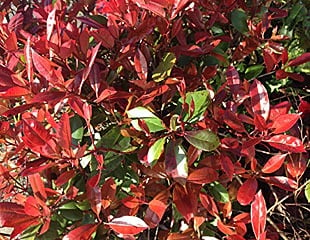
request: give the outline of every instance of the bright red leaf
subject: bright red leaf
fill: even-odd
[[[134,235],[139,233],[150,227],[143,221],[143,220],[137,217],[133,216],[121,216],[123,217],[115,218],[110,222],[105,224],[107,225],[114,231],[120,234],[127,235]]]
[[[287,155],[288,154],[279,154],[270,158],[266,163],[262,169],[262,172],[265,173],[272,173],[276,171],[282,166]]]
[[[47,198],[47,194],[46,193],[44,184],[41,178],[40,174],[36,173],[34,174],[28,176],[28,177],[31,187],[36,198],[44,202],[45,202]]]
[[[219,175],[218,174],[214,169],[206,167],[198,169],[197,169],[190,173],[187,179],[190,183],[191,182],[198,184],[205,184],[213,182],[217,180]]]
[[[296,122],[297,122],[300,117],[300,115],[298,114],[285,114],[277,117],[274,121],[271,127],[272,130],[274,134],[277,134],[285,132],[292,128]]]
[[[295,137],[287,135],[277,135],[272,137],[267,140],[264,141],[267,142],[273,147],[283,151],[294,152],[294,153],[305,152],[305,150],[303,144],[301,140]]]
[[[263,195],[262,194],[261,189],[255,196],[255,198],[252,204],[251,205],[251,222],[254,234],[255,234],[256,238],[256,239],[260,239],[261,235],[264,233],[265,229],[267,214],[267,210],[265,200]]]
[[[269,116],[270,106],[268,94],[266,89],[263,84],[259,81],[255,79],[250,88],[250,93],[252,105],[253,112],[256,114],[261,115],[267,122],[267,120]]]
[[[239,189],[237,194],[237,198],[238,202],[242,205],[247,205],[251,203],[254,198],[255,195],[258,187],[257,180],[254,178],[249,178],[243,183]]]
[[[67,234],[64,236],[63,240],[76,240],[78,239],[89,240],[91,239],[91,235],[95,232],[98,226],[97,224],[87,224],[80,226],[72,230]]]

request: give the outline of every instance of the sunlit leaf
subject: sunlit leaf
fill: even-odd
[[[154,166],[162,154],[164,150],[164,146],[166,138],[167,137],[163,137],[154,142],[152,146],[149,149],[147,155],[147,165]]]
[[[215,199],[217,201],[225,203],[229,201],[229,195],[225,187],[218,182],[213,182],[208,185],[208,189]]]
[[[210,94],[208,90],[200,90],[202,91],[190,92],[186,93],[186,97],[185,101],[188,106],[188,109],[186,110],[182,107],[184,103],[182,99],[182,97],[179,101],[177,108],[177,112],[182,115],[183,121],[192,123],[196,122],[202,118],[204,114],[210,103]]]
[[[144,121],[148,127],[149,131],[151,132],[155,132],[160,131],[166,129],[161,119],[156,116],[156,115],[146,108],[144,107],[137,107],[127,111],[128,117],[132,119],[132,121],[131,122],[135,129],[139,130],[137,131],[142,131],[141,125],[140,127],[138,119],[140,119]]]
[[[106,224],[113,230],[118,233],[126,235],[134,235],[139,233],[150,227],[143,221],[143,220],[137,217],[133,216],[121,216],[123,217],[115,218],[110,222]]]
[[[263,84],[259,81],[255,79],[250,88],[250,93],[252,105],[253,112],[256,114],[260,115],[266,120],[267,120],[269,116],[270,106],[268,95],[268,93],[266,89]]]
[[[172,53],[166,53],[160,63],[153,72],[152,77],[155,82],[159,82],[165,80],[165,78],[169,77],[174,66],[176,62],[176,56]]]
[[[255,234],[256,238],[256,239],[260,239],[261,234],[263,234],[265,229],[267,214],[267,210],[265,200],[262,194],[261,189],[255,196],[255,198],[252,204],[251,205],[251,222],[254,234]]]
[[[305,195],[308,202],[309,204],[310,202],[310,182],[306,185],[305,190]]]
[[[262,169],[262,172],[267,173],[271,173],[276,171],[281,167],[284,162],[285,158],[286,158],[287,154],[279,154],[270,158],[266,163]]]
[[[256,193],[258,184],[256,179],[254,178],[249,178],[243,183],[239,189],[237,194],[237,198],[238,202],[242,205],[247,205],[251,203]]]
[[[170,140],[167,145],[166,147],[165,156],[165,162],[166,170],[167,174],[180,181],[183,182],[183,180],[187,178],[188,174],[188,169],[186,152],[182,145],[181,144],[174,141]]]

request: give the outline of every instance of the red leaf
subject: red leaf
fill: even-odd
[[[143,220],[137,217],[133,216],[121,216],[123,217],[115,218],[110,222],[106,224],[111,228],[111,229],[117,233],[125,235],[134,235],[139,233],[150,227],[143,221]]]
[[[135,1],[138,6],[145,9],[150,11],[159,16],[163,18],[165,18],[165,13],[164,6],[155,1],[147,1],[147,4],[144,3],[146,2],[142,0],[139,0]],[[162,3],[161,1],[160,3]]]
[[[224,224],[219,218],[217,221],[217,226],[219,230],[223,233],[228,235],[232,235],[236,234],[236,233],[233,226],[231,226]]]
[[[46,36],[47,34],[46,38],[49,42],[52,35],[54,26],[56,24],[55,19],[56,12],[56,8],[54,8],[50,13],[49,11],[48,17],[46,23]]]
[[[146,81],[148,73],[148,66],[147,61],[144,55],[139,48],[138,48],[134,57],[135,69],[137,73],[139,78],[142,80]]]
[[[101,28],[93,32],[92,33],[96,40],[100,42],[104,47],[110,49],[114,47],[115,41],[109,30],[103,27],[101,27]]]
[[[84,68],[82,76],[82,79],[79,88],[79,93],[81,92],[82,88],[82,86],[85,81],[88,77],[91,70],[95,61],[98,51],[101,45],[99,42],[92,50],[91,48],[91,55],[87,62],[86,68]]]
[[[188,158],[188,166],[190,166],[195,162],[202,152],[203,151],[196,148],[192,145],[190,145],[187,152]]]
[[[162,85],[158,86],[154,87],[156,88],[152,88],[152,91],[146,94],[143,94],[140,98],[135,101],[139,102],[137,101],[142,101],[143,106],[147,105],[152,102],[155,98],[156,97],[161,95],[168,91],[170,88],[169,89],[168,85]]]
[[[265,200],[262,194],[261,190],[255,195],[255,199],[251,205],[251,222],[254,234],[255,234],[256,238],[257,239],[261,239],[260,236],[264,233],[266,222],[267,214],[267,210]]]
[[[297,153],[301,152],[305,152],[305,150],[303,144],[301,140],[295,137],[287,135],[276,135],[265,141],[269,143],[269,145],[280,150],[285,151]]]
[[[252,108],[254,113],[260,115],[267,121],[269,114],[270,106],[269,101],[268,94],[266,89],[261,82],[255,79],[253,83],[250,88],[250,97],[251,95]]]
[[[30,103],[36,103],[53,102],[60,102],[66,95],[66,93],[65,92],[57,91],[48,91],[44,92],[41,92],[37,94],[31,99]]]
[[[165,157],[165,165],[167,174],[176,179],[183,182],[187,177],[188,173],[185,150],[184,149],[181,144],[180,144],[175,141],[169,141],[167,145],[166,144]]]
[[[52,136],[50,135],[49,131],[45,129],[43,125],[40,123],[32,119],[23,119],[23,132],[24,134],[23,139],[26,145],[31,148],[34,147],[39,146],[43,146],[47,144],[50,139],[51,141]]]
[[[279,154],[270,158],[267,162],[262,169],[262,172],[265,173],[272,173],[278,170],[282,165],[287,155],[288,154]]]
[[[40,174],[36,173],[34,174],[28,176],[28,177],[31,187],[36,198],[44,202],[46,201],[47,197],[47,195],[45,189],[44,184],[40,176]]]
[[[25,204],[24,210],[26,214],[34,217],[39,217],[41,215],[40,208],[39,204],[38,203],[34,197],[32,196],[28,196],[30,197],[27,197]]]
[[[71,170],[63,172],[57,179],[56,178],[55,185],[59,187],[64,184],[66,183],[75,176],[76,173],[75,170]]]
[[[105,209],[109,207],[111,203],[115,198],[116,190],[116,184],[113,178],[109,178],[109,179],[105,181],[105,182],[102,186],[101,190],[102,198],[102,205],[103,209]]]
[[[295,191],[293,190],[297,189],[298,185],[295,181],[286,177],[282,176],[272,176],[270,177],[261,177],[261,179],[263,179],[270,184],[274,185],[278,187],[287,191]]]
[[[3,227],[13,227],[14,229],[10,237],[13,239],[20,233],[24,231],[26,229],[31,226],[37,225],[41,222],[39,218],[27,215],[24,211],[24,207],[15,203],[2,202],[1,204],[0,202],[0,226]]]
[[[191,182],[198,184],[205,184],[213,182],[217,180],[219,175],[218,174],[214,169],[206,167],[198,169],[197,169],[190,173],[187,179],[190,183]]]
[[[57,126],[56,132],[56,136],[58,140],[59,145],[66,151],[69,156],[71,155],[71,144],[72,140],[71,133],[71,129],[70,124],[69,117],[68,113],[64,113],[61,118]]]
[[[306,153],[302,154],[293,154],[289,155],[287,165],[286,163],[286,168],[289,174],[294,178],[301,176],[305,171],[306,171],[307,167],[308,154]]]
[[[0,92],[0,97],[3,98],[14,98],[24,96],[30,94],[30,91],[27,89],[23,87],[15,86],[13,87],[11,87],[4,90]]]
[[[193,190],[193,189],[188,186],[184,186],[177,184],[174,189],[173,192],[173,202],[175,203],[176,207],[181,214],[182,214],[188,224],[190,222],[197,210],[197,197]]]
[[[284,115],[288,113],[291,107],[291,103],[287,101],[285,101],[271,107],[270,111],[269,120],[273,121],[278,117],[281,115]]]
[[[280,69],[276,71],[276,79],[283,79],[287,77],[288,75],[288,73],[281,69]]]
[[[305,52],[307,53],[304,53],[300,56],[299,56],[296,58],[290,61],[289,60],[288,66],[292,67],[293,66],[297,66],[310,61],[310,52]]]
[[[9,31],[11,32],[16,31],[17,31],[22,28],[24,20],[24,16],[23,12],[18,12],[12,16],[7,26]]]
[[[303,113],[302,114],[301,117],[303,118],[307,118],[305,117],[310,115],[310,103],[306,101],[302,100],[300,100],[300,103],[298,108],[299,112]]]
[[[128,208],[133,209],[138,207],[142,202],[141,200],[137,198],[132,196],[127,196],[129,197],[126,197],[121,200],[122,204]]]
[[[238,99],[240,94],[239,94],[241,87],[241,83],[239,75],[237,71],[233,66],[229,66],[226,71],[226,79],[227,83],[230,88],[231,91],[234,98],[234,99]]]
[[[244,126],[241,121],[237,116],[236,114],[229,110],[226,110],[223,117],[224,122],[230,127],[235,130],[239,132],[246,132]]]
[[[247,205],[252,202],[256,193],[257,187],[258,186],[257,181],[255,178],[250,178],[246,180],[239,189],[237,194],[237,198],[238,202],[242,205]]]
[[[54,71],[53,67],[57,66],[56,64],[46,58],[41,56],[32,49],[31,48],[32,54],[32,58],[33,64],[36,69],[40,74],[42,76],[46,79],[49,80],[53,75],[53,71]]]
[[[263,51],[263,55],[265,66],[266,64],[267,73],[273,70],[275,66],[277,63],[277,61],[272,54],[270,49],[264,49]]]
[[[82,99],[74,96],[70,96],[69,100],[68,101],[68,102],[70,106],[77,114],[83,118],[84,118],[83,105],[84,104],[82,100],[80,100]]]
[[[64,236],[63,240],[76,240],[78,239],[89,240],[91,239],[91,235],[95,232],[98,226],[97,224],[87,224],[78,227],[71,231],[66,235]]]
[[[220,158],[221,162],[222,170],[225,172],[229,179],[231,181],[233,177],[234,171],[234,165],[229,157],[225,155],[222,155]]]
[[[216,217],[218,216],[219,212],[215,202],[214,201],[212,197],[207,194],[203,193],[200,193],[199,196],[201,202],[204,208],[212,215]]]
[[[154,199],[149,202],[149,206],[146,211],[144,219],[147,224],[152,228],[156,227],[160,222],[166,210],[167,206],[168,205],[159,200],[155,199]]]
[[[184,7],[191,1],[187,0],[175,0],[173,5],[173,11],[172,11],[170,19],[174,19],[181,10],[185,8]]]
[[[262,132],[266,130],[267,129],[267,125],[265,120],[261,115],[255,114],[254,119],[254,124],[257,129],[257,130]]]
[[[98,219],[100,219],[99,215],[101,211],[102,206],[101,203],[101,189],[97,186],[92,187],[89,185],[87,185],[87,198],[90,204],[92,211],[96,214]]]

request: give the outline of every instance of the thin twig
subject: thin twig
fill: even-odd
[[[271,225],[283,239],[284,240],[289,240],[285,235],[283,232],[283,231],[280,230],[276,224],[272,221],[270,217],[267,217],[267,220]]]
[[[292,193],[286,196],[279,201],[277,202],[267,210],[267,214],[274,210],[276,207],[282,203],[287,199],[293,196],[295,192],[298,191],[299,191],[305,187],[309,182],[310,184],[310,180],[308,180],[297,189],[296,190],[296,191]]]

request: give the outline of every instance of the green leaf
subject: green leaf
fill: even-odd
[[[308,202],[309,204],[310,202],[310,182],[306,185],[305,190],[305,195]]]
[[[142,128],[140,127],[138,119],[145,121],[145,122],[151,133],[160,131],[166,129],[161,119],[159,118],[145,107],[137,107],[127,111],[127,113],[128,117],[132,119],[131,123],[136,130],[141,131],[142,131]]]
[[[76,115],[71,118],[70,119],[70,124],[72,136],[72,141],[73,145],[78,146],[82,139],[84,134],[84,128],[82,118],[77,115]]]
[[[73,201],[69,201],[71,202],[68,202],[60,206],[59,209],[72,209],[70,210],[74,209],[77,209],[76,203]]]
[[[235,29],[244,34],[248,32],[247,16],[245,12],[241,9],[236,9],[232,11],[231,16],[232,25],[233,25]]]
[[[162,154],[164,150],[164,146],[166,138],[167,137],[163,137],[154,142],[152,146],[149,149],[147,155],[147,165],[154,166]]]
[[[155,82],[159,82],[165,80],[165,78],[169,77],[174,66],[176,62],[176,56],[172,53],[166,53],[163,58],[159,65],[157,67],[153,72],[153,73],[152,77]]]
[[[187,122],[192,123],[199,121],[204,114],[210,103],[210,95],[208,90],[200,90],[202,91],[190,92],[186,93],[186,97],[185,101],[188,105],[189,107],[188,112],[183,112],[182,117],[183,121]],[[177,113],[181,114],[183,110],[182,106],[183,104],[183,100],[184,99],[180,98],[176,111]],[[194,108],[192,110],[191,107],[193,103]]]
[[[131,145],[131,138],[129,137],[125,137],[122,135],[121,134],[121,130],[118,126],[114,125],[112,126],[110,126],[107,132],[102,136],[101,136],[100,140],[96,143],[96,147],[103,147],[111,149],[120,150],[118,151],[127,152],[132,151],[137,148]]]
[[[229,201],[229,195],[225,187],[218,182],[213,182],[208,185],[208,188],[210,192],[215,199],[216,201],[225,203]]]
[[[82,219],[83,218],[83,214],[82,211],[81,211],[77,209],[64,209],[60,210],[62,216],[67,219],[71,221],[78,221]]]
[[[190,131],[185,132],[185,136],[184,136],[187,141],[195,147],[201,150],[208,151],[212,151],[216,149],[220,144],[219,137],[218,139],[217,135],[210,130],[204,129],[206,130]]]
[[[264,69],[264,66],[260,65],[254,65],[249,67],[248,67],[245,72],[245,78],[248,80],[253,79],[257,77],[261,74]]]

